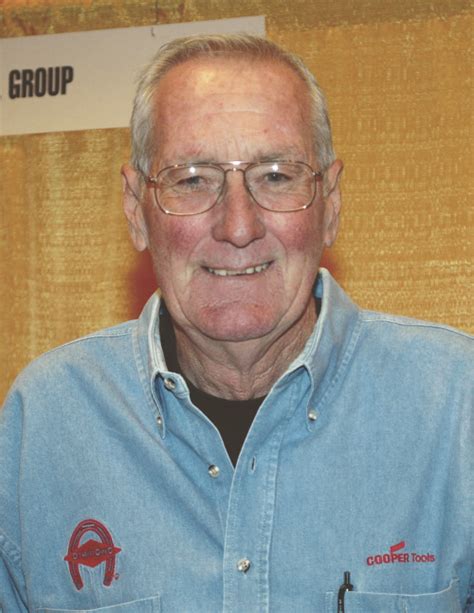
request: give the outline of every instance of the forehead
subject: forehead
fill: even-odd
[[[291,93],[296,89],[299,94],[307,88],[303,80],[290,65],[282,60],[261,59],[243,55],[235,56],[208,56],[193,58],[180,63],[169,70],[160,81],[157,93],[159,98],[171,93],[168,89],[185,85],[194,91],[196,96],[208,96],[210,88],[219,90],[223,87],[226,92],[240,91],[244,84],[246,91],[250,92],[258,87],[263,82],[265,88],[285,90]]]
[[[213,57],[192,59],[174,67],[161,79],[155,94],[156,137],[158,149],[170,145],[172,140],[178,138],[181,145],[204,139],[211,141],[213,137],[230,138],[238,133],[250,140],[256,131],[264,140],[274,138],[278,133],[289,140],[307,137],[309,133],[310,107],[308,88],[302,79],[292,68],[280,61],[267,61],[244,58]]]

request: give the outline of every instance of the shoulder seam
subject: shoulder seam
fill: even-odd
[[[69,346],[88,341],[103,338],[117,338],[121,337],[128,336],[132,333],[132,325],[130,325],[125,328],[115,331],[114,332],[112,327],[109,332],[105,330],[92,333],[66,342],[62,344],[52,348],[48,350],[36,357],[33,361],[35,361],[43,356],[48,355]]]
[[[465,331],[440,323],[425,321],[420,320],[388,315],[389,314],[378,313],[374,311],[361,310],[361,318],[363,322],[368,324],[377,323],[386,323],[404,327],[411,327],[428,328],[454,334],[470,340],[474,340],[474,337],[469,333]]]

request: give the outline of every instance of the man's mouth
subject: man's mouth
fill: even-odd
[[[229,276],[236,276],[251,275],[263,272],[270,266],[271,262],[265,262],[265,263],[243,269],[237,270],[235,269],[215,268],[206,267],[206,270],[212,274],[218,276],[226,277]]]

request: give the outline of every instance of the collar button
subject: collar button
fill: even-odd
[[[176,388],[176,384],[174,380],[170,378],[166,378],[164,381],[164,387],[169,391],[174,391]]]

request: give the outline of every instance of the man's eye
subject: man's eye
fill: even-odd
[[[280,172],[270,172],[272,173],[267,173],[264,178],[265,181],[271,183],[282,183],[286,182],[291,181],[291,177]]]
[[[202,178],[199,176],[195,176],[195,175],[184,179],[182,179],[177,183],[180,185],[186,186],[190,186],[197,185],[202,182]]]
[[[183,178],[175,182],[174,188],[181,190],[187,191],[205,188],[208,182],[204,177],[198,175],[194,175],[189,177]]]

